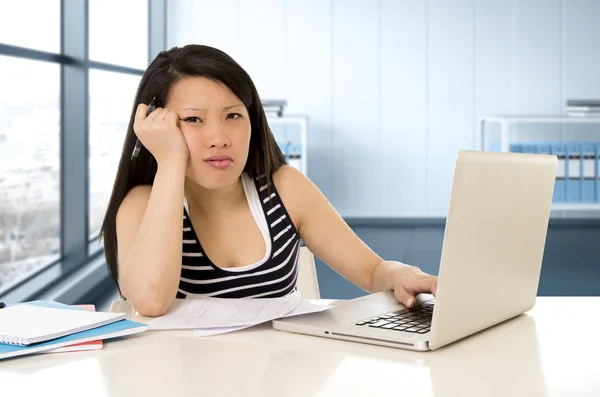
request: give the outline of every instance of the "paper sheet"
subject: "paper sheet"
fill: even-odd
[[[312,303],[306,300],[301,300],[296,308],[282,317],[288,317],[298,315],[318,312],[326,310],[331,307],[327,305],[321,305]],[[209,328],[199,328],[194,330],[195,336],[200,337],[212,336],[222,334],[233,332],[242,330],[253,326],[251,324],[246,326],[221,327]]]
[[[194,330],[194,335],[197,337],[202,337],[211,336],[228,333],[248,328],[252,327],[252,324],[247,326],[222,327],[210,328],[199,328]]]
[[[315,304],[309,301],[305,300],[301,300],[297,307],[293,311],[281,317],[289,317],[297,315],[313,313],[327,310],[332,306]]]
[[[249,326],[259,324],[281,317],[293,311],[300,303],[301,299],[299,293],[295,293],[286,297],[267,299],[227,299],[201,298],[177,300],[166,314],[148,321],[150,328],[155,330],[176,329],[211,328],[224,327]]]

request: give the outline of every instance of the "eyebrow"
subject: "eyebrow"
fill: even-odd
[[[234,104],[236,105],[232,105],[224,107],[223,110],[228,111],[226,110],[230,110],[234,108],[244,106],[243,104]],[[182,108],[178,110],[186,110],[201,111],[205,111],[208,109],[200,108],[188,107],[190,108]]]

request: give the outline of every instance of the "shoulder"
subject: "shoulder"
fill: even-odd
[[[297,169],[288,165],[284,165],[273,172],[272,177],[273,183],[280,194],[281,195],[292,195],[296,196],[299,193],[311,190],[315,186],[307,176]]]
[[[284,165],[277,169],[272,175],[272,180],[281,199],[290,215],[294,220],[296,224],[301,224],[305,214],[316,201],[323,199],[323,196],[318,188],[307,176],[297,169],[288,165]]]

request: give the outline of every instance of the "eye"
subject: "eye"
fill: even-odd
[[[203,121],[199,118],[195,116],[191,116],[191,117],[184,118],[183,121],[187,122],[194,123],[202,122]]]
[[[227,119],[234,120],[242,117],[242,115],[238,113],[231,113],[227,115]]]

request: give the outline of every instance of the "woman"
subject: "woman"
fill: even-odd
[[[141,79],[127,133],[115,183],[101,231],[110,274],[122,293],[143,316],[158,316],[165,313],[174,299],[201,296],[239,298],[281,297],[294,291],[300,239],[318,257],[350,281],[367,291],[374,292],[393,289],[398,300],[410,307],[419,292],[435,293],[437,278],[422,272],[418,268],[380,258],[356,236],[317,188],[304,174],[288,166],[269,128],[259,95],[250,77],[232,58],[217,49],[198,45],[189,45],[160,53],[149,66]],[[137,138],[144,144],[137,158],[131,158]],[[147,117],[148,105],[153,99],[156,107]]]

